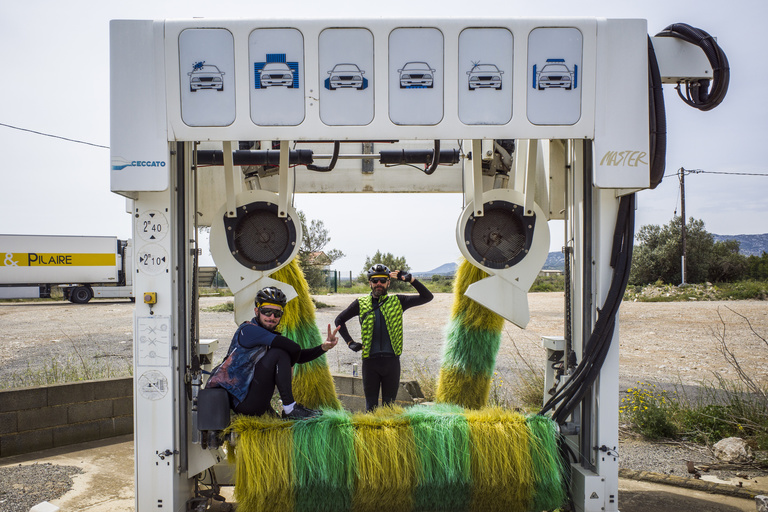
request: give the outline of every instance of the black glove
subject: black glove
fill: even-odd
[[[404,280],[402,281],[410,282],[412,277],[413,276],[409,273],[405,273],[401,271],[398,271],[397,279]]]
[[[363,347],[362,343],[352,341],[348,343],[348,347],[355,352],[359,352]]]
[[[299,358],[301,351],[301,347],[295,342],[284,336],[278,335],[273,340],[271,344],[271,348],[279,349],[283,350],[289,354],[291,361],[291,365],[296,364]]]

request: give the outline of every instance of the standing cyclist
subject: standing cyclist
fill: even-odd
[[[356,352],[362,350],[362,376],[367,412],[377,407],[379,394],[381,389],[382,405],[388,405],[394,402],[399,387],[400,377],[400,357],[403,346],[403,312],[412,307],[425,304],[433,299],[433,294],[409,273],[398,271],[390,271],[384,264],[375,264],[368,270],[367,274],[372,294],[361,297],[353,302],[335,318],[335,322],[340,334],[350,348]],[[387,295],[391,279],[397,279],[411,283],[420,295]],[[346,322],[356,316],[360,318],[362,343],[353,341],[346,327]]]

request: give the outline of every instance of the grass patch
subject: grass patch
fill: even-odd
[[[234,312],[234,303],[231,301],[227,301],[228,302],[201,309],[205,312],[224,313],[229,313]]]
[[[133,376],[133,367],[130,359],[118,363],[103,358],[88,362],[75,356],[73,356],[63,361],[54,360],[44,363],[42,367],[33,368],[28,365],[24,370],[7,374],[0,382],[0,389],[16,389],[30,387],[45,386],[91,380],[125,377]]]
[[[231,301],[227,301],[227,302],[213,306],[201,309],[205,312],[222,313],[230,313],[234,312],[234,303]],[[312,301],[316,308],[317,309],[332,307],[331,305],[316,300],[312,297]]]
[[[494,371],[493,377],[491,383],[487,405],[509,409],[514,409],[514,401],[507,384],[506,385],[503,376],[499,375],[498,371]]]
[[[204,296],[223,296],[221,297],[230,296],[234,295],[228,287],[212,288],[214,287],[199,287],[198,289],[199,295]]]
[[[312,301],[316,309],[320,309],[332,307],[332,306],[328,304],[321,301],[319,301],[312,297]]]
[[[711,445],[724,438],[731,437],[743,437],[755,450],[768,450],[768,410],[763,396],[750,392],[739,383],[729,382],[720,378],[714,382],[702,383],[700,392],[693,398],[676,387],[672,391],[662,389],[655,384],[639,382],[639,386],[627,390],[628,396],[621,400],[620,415],[630,429],[651,440],[664,439],[675,439]]]
[[[713,284],[709,283],[699,284],[676,285],[660,283],[656,283],[652,285],[643,285],[629,286],[625,293],[624,300],[630,301],[647,302],[703,301],[750,300],[768,300],[768,281],[740,281],[732,283],[721,283]]]
[[[430,369],[428,363],[428,359],[425,358],[423,362],[414,362],[411,371],[412,378],[417,381],[421,389],[425,401],[434,401],[435,399],[437,389],[438,379],[437,373]]]
[[[538,275],[530,289],[530,292],[562,292],[565,288],[565,276],[561,274],[557,274],[553,275]]]

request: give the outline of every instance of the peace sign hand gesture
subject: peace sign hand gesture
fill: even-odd
[[[337,326],[333,331],[330,324],[328,324],[327,331],[327,339],[322,345],[323,350],[327,352],[329,350],[335,347],[338,341],[338,337],[337,334],[341,326]]]

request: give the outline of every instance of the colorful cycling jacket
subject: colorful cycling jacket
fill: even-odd
[[[246,396],[254,374],[254,367],[264,355],[275,338],[278,334],[270,331],[258,324],[257,319],[253,318],[250,322],[245,322],[239,326],[233,337],[226,356],[221,364],[214,368],[205,388],[218,387],[226,389],[233,398],[232,403],[233,407],[238,405]]]

